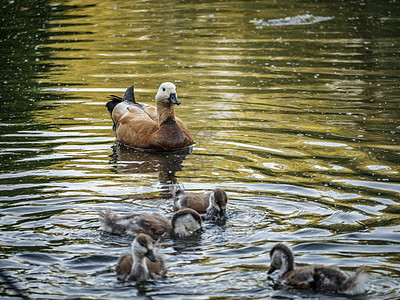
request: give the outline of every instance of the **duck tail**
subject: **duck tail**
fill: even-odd
[[[368,279],[368,275],[367,274],[363,268],[358,268],[356,271],[355,275],[349,278],[346,282],[344,288],[345,288],[344,293],[349,295],[353,295],[360,294],[366,292],[366,288]]]
[[[119,97],[114,95],[111,95],[107,98],[111,100],[105,104],[110,114],[111,116],[113,111],[115,107],[115,106],[123,101],[123,99]]]
[[[99,212],[99,222],[100,220],[102,230],[110,233],[114,232],[114,228],[118,219],[118,217],[108,209]]]
[[[125,101],[131,104],[136,104],[134,93],[134,86],[130,86],[126,91],[123,98],[123,101]]]
[[[178,183],[177,183],[170,185],[170,192],[172,195],[172,197],[174,205],[174,209],[175,211],[179,210],[182,206],[181,201],[181,196],[184,195],[184,191],[183,186]]]
[[[110,95],[108,98],[110,101],[106,103],[106,106],[111,116],[115,106],[124,101],[125,101],[131,104],[136,104],[134,93],[134,86],[130,86],[126,91],[123,98],[120,97],[115,95]]]
[[[177,199],[179,195],[184,194],[184,189],[183,185],[182,185],[178,183],[173,183],[170,187],[170,193],[171,193],[174,200],[176,200]]]

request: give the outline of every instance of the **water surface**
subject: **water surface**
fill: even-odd
[[[348,1],[122,1],[38,1],[22,0],[2,3],[1,55],[0,164],[0,263],[3,271],[28,297],[46,299],[82,298],[87,299],[121,299],[137,296],[144,298],[248,298],[315,299],[322,298],[341,299],[345,297],[284,289],[277,284],[276,275],[268,277],[269,251],[276,242],[283,242],[292,247],[298,265],[320,264],[335,265],[350,273],[362,265],[370,275],[369,292],[362,298],[391,299],[400,297],[400,200],[399,42],[400,8],[395,1],[370,2]],[[158,249],[165,256],[169,271],[167,278],[142,285],[118,283],[114,274],[114,266],[120,254],[129,250],[130,238],[101,233],[97,216],[99,210],[108,208],[121,214],[133,211],[158,212],[169,217],[173,214],[169,185],[178,181],[190,192],[209,191],[216,187],[226,189],[229,198],[228,221],[223,225],[206,222],[202,232],[184,240],[162,239]],[[191,153],[141,153],[115,144],[111,120],[105,106],[109,94],[122,95],[127,87],[134,84],[137,101],[152,104],[159,84],[165,81],[175,82],[181,104],[175,112],[189,127],[197,143]],[[14,291],[2,280],[0,295],[5,299],[13,297]]]

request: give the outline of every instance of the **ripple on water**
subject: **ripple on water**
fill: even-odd
[[[9,32],[2,36],[2,65],[0,127],[0,266],[33,299],[224,298],[343,299],[347,297],[286,289],[278,284],[276,275],[268,276],[269,251],[275,243],[282,242],[292,247],[298,266],[320,263],[338,266],[349,273],[364,265],[370,276],[370,293],[359,298],[382,299],[399,298],[399,152],[399,85],[398,4],[393,1],[340,1],[280,1],[278,5],[272,1],[207,1],[93,1],[89,4],[58,5],[49,1],[31,1],[29,7],[22,7],[18,1],[2,1],[2,18]],[[99,210],[108,209],[123,214],[134,211],[162,213],[170,218],[173,213],[171,196],[168,189],[171,182],[181,182],[189,192],[209,191],[216,187],[225,188],[229,196],[228,219],[225,223],[205,222],[203,230],[186,239],[162,239],[156,242],[170,269],[167,278],[142,284],[118,282],[113,271],[119,255],[130,250],[131,237],[111,235],[100,231],[97,217]],[[110,116],[104,105],[110,93],[122,96],[128,86],[135,85],[135,96],[139,102],[153,105],[157,88],[162,81],[174,81],[182,104],[174,111],[189,127],[197,143],[191,153],[143,153],[115,144]],[[15,294],[1,282],[0,294],[11,299]]]

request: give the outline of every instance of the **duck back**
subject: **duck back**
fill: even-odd
[[[146,234],[152,237],[152,238],[164,235],[172,236],[173,230],[170,222],[165,217],[158,214],[138,213],[134,213],[126,215],[120,216],[117,215],[108,210],[99,212],[99,220],[104,231],[115,234],[122,235],[128,234],[129,235],[136,235],[142,233]]]
[[[177,210],[181,208],[181,207],[185,207],[193,209],[199,213],[202,214],[207,212],[207,209],[209,205],[209,193],[205,194],[207,195],[198,195],[184,194],[180,196],[176,202],[175,206],[175,210]]]
[[[315,290],[314,268],[312,267],[301,267],[303,268],[298,268],[294,270],[283,275],[283,284],[285,285],[294,287],[300,289],[313,289]]]
[[[355,276],[347,276],[337,269],[332,267],[321,267],[315,267],[313,288],[317,291],[324,291],[341,293],[348,294],[357,294],[365,292],[366,286],[367,277],[362,268],[357,269]]]

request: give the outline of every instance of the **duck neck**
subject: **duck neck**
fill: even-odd
[[[207,209],[207,218],[213,217],[214,216],[218,213],[219,209],[218,209],[215,201],[215,197],[213,192],[212,192],[209,197],[209,205]]]
[[[159,125],[160,125],[166,121],[167,119],[171,119],[175,121],[174,105],[171,103],[172,104],[157,103],[157,107],[158,119]]]
[[[148,279],[149,273],[145,257],[135,255],[134,258],[134,262],[131,269],[131,276],[132,276],[138,281],[143,281]]]
[[[290,253],[281,253],[282,257],[281,256],[282,261],[282,265],[281,265],[279,277],[285,277],[287,274],[293,270],[294,270],[294,259],[292,254]]]

